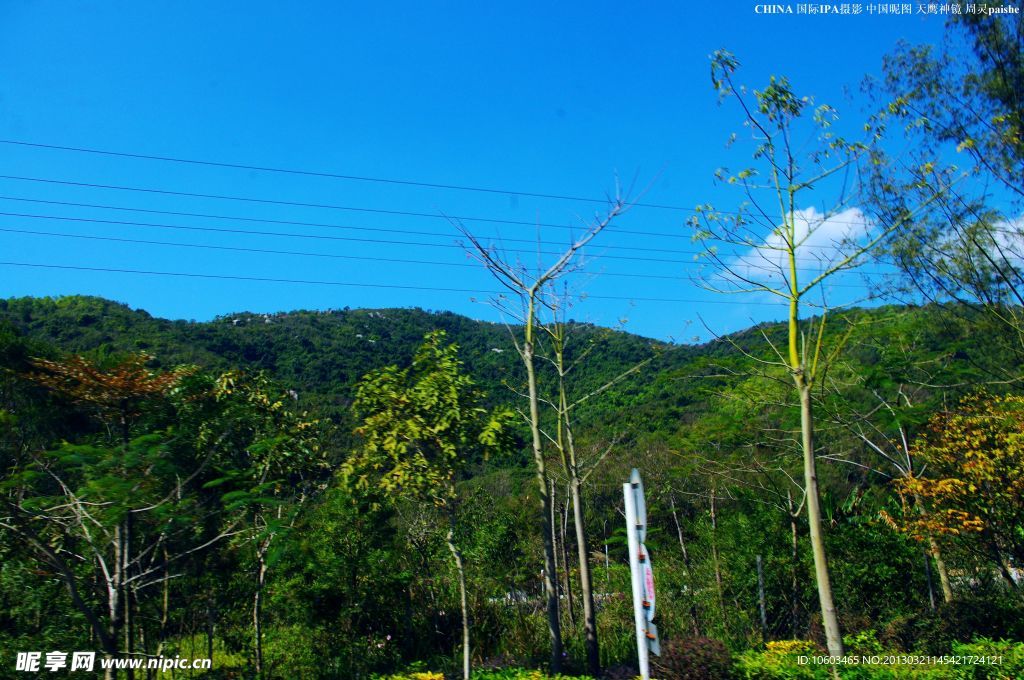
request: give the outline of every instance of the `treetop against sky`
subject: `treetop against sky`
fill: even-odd
[[[75,6],[9,2],[0,8],[0,63],[4,64],[0,106],[0,248],[5,250],[1,296],[91,294],[113,298],[167,317],[204,319],[236,310],[273,311],[301,308],[422,306],[496,319],[486,300],[496,286],[460,245],[455,220],[531,266],[579,236],[617,186],[637,203],[589,248],[574,316],[651,336],[688,339],[708,327],[722,333],[783,314],[768,298],[717,296],[695,286],[697,251],[687,221],[698,203],[734,211],[744,197],[713,179],[716,167],[749,164],[749,145],[725,146],[731,132],[741,132],[741,111],[718,102],[709,82],[709,54],[726,47],[742,61],[739,80],[757,89],[773,74],[788,77],[797,93],[834,106],[842,115],[835,125],[853,135],[868,116],[869,104],[858,87],[899,41],[940,42],[946,17],[937,14],[861,15],[764,14],[748,1],[699,8],[672,2],[625,8],[621,4],[317,3],[288,8],[271,3]],[[871,228],[854,200],[819,236]],[[863,296],[862,277],[839,276],[830,303]],[[800,219],[811,219],[834,202],[823,194],[818,205],[798,205]]]

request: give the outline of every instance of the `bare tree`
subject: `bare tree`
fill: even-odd
[[[461,223],[456,222],[456,226],[469,242],[468,250],[510,294],[494,300],[495,305],[521,323],[521,327],[511,335],[526,372],[528,412],[523,414],[531,432],[531,444],[540,503],[541,525],[544,550],[544,589],[547,601],[548,626],[551,645],[551,671],[558,672],[561,668],[562,648],[554,535],[551,520],[552,509],[542,430],[541,399],[538,389],[538,333],[543,325],[541,315],[544,310],[551,311],[556,305],[553,284],[582,266],[582,250],[629,207],[617,190],[604,213],[596,216],[579,237],[574,240],[549,265],[530,268],[517,261],[506,259],[499,250],[485,243]],[[593,648],[596,654],[596,625],[593,632]]]
[[[577,450],[574,429],[574,416],[578,408],[639,371],[653,360],[652,356],[625,370],[602,385],[570,401],[567,383],[568,374],[583,364],[595,347],[594,343],[576,354],[571,361],[567,360],[568,326],[563,315],[568,308],[569,295],[563,295],[561,301],[552,300],[551,309],[554,319],[552,323],[541,326],[549,337],[551,346],[551,360],[557,376],[557,394],[554,400],[544,400],[556,413],[555,435],[543,430],[544,437],[555,447],[561,466],[561,470],[568,482],[567,504],[571,500],[580,574],[581,594],[583,603],[585,646],[587,657],[588,673],[596,677],[600,674],[600,665],[596,618],[582,495],[583,485],[601,462],[613,451],[617,443],[616,438],[594,456],[585,459]],[[566,587],[567,601],[572,611],[571,589]],[[567,584],[569,577],[568,559],[565,565]]]

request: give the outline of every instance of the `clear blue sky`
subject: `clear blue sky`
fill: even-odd
[[[740,79],[756,88],[771,74],[786,74],[798,91],[839,107],[850,122],[864,117],[856,88],[900,39],[933,43],[942,35],[942,16],[767,16],[754,14],[754,2],[695,3],[267,2],[134,2],[84,3],[10,1],[0,4],[0,139],[568,196],[601,196],[612,189],[615,175],[650,186],[644,202],[689,207],[708,201],[730,210],[741,198],[712,185],[713,170],[738,159],[723,144],[738,122],[735,108],[720,108],[710,86],[708,54],[727,48],[743,61]],[[444,214],[557,225],[579,225],[599,204],[176,164],[0,144],[0,175],[422,213],[424,217],[222,200],[0,179],[0,212],[154,223],[195,229],[174,229],[1,215],[0,229],[377,258],[470,264]],[[697,317],[720,333],[778,316],[778,309],[706,293],[689,282],[692,246],[683,211],[637,208],[616,224],[617,228],[669,235],[605,234],[591,251],[593,276],[580,284],[592,296],[577,307],[574,317],[610,326],[627,316],[627,331],[678,340],[706,334]],[[0,296],[90,294],[111,298],[165,317],[204,319],[237,311],[416,306],[494,320],[495,313],[468,293],[170,277],[91,271],[0,266]],[[497,287],[480,268],[230,251],[0,232],[1,261],[39,264],[489,291]],[[17,201],[13,198],[356,227],[364,230],[278,224]],[[467,222],[484,237],[534,239],[535,226]],[[330,236],[322,239],[219,232],[209,228]],[[543,226],[542,239],[563,242],[570,230]],[[597,296],[676,299],[690,302],[607,300]],[[340,239],[373,239],[434,245],[404,245]],[[601,272],[681,278],[609,277]]]

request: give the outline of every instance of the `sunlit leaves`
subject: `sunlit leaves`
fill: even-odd
[[[909,516],[903,527],[916,536],[943,534],[955,536],[977,534],[1000,551],[1020,559],[1024,558],[1024,544],[1017,528],[1024,525],[1024,396],[995,396],[980,393],[964,398],[954,410],[936,415],[929,424],[927,433],[916,442],[913,453],[926,473],[896,482],[904,496],[922,500],[925,513]]]
[[[508,411],[489,413],[480,404],[482,395],[469,376],[465,374],[455,345],[445,345],[445,333],[436,331],[428,334],[408,369],[390,366],[368,374],[358,387],[354,410],[360,422],[357,432],[362,438],[361,444],[344,466],[344,473],[356,486],[366,489],[374,487],[388,494],[413,496],[444,505],[453,497],[455,483],[468,461],[476,457],[484,457],[507,446],[507,424],[511,417]]]

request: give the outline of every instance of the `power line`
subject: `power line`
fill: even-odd
[[[578,231],[586,225],[573,226],[563,224],[492,218],[417,212],[322,203],[315,203],[250,197],[224,194],[211,194],[144,187],[105,184],[12,175],[0,175],[0,179],[68,186],[163,195],[283,206],[358,212],[438,219],[444,219],[450,222],[477,222],[537,227],[546,227]],[[675,233],[621,229],[617,227],[608,227],[606,232],[655,237],[692,239],[692,235]],[[80,205],[84,207],[106,207],[110,209],[185,215],[191,214],[112,206],[96,206],[89,204],[65,203],[69,205]],[[819,223],[828,222],[832,224],[861,227],[865,226],[865,222],[824,218]],[[731,211],[714,211],[715,214],[742,217],[742,213]],[[9,197],[9,200],[47,202],[40,199]],[[243,218],[223,218],[226,219],[247,219]],[[56,205],[64,203],[55,201]],[[199,213],[194,216],[205,216]],[[213,215],[209,217],[222,218]]]
[[[429,243],[323,235],[223,228],[165,224],[64,216],[4,212],[0,211],[0,216],[123,226],[134,226],[150,228],[266,236],[391,245],[416,246],[465,250],[464,246],[456,244]],[[654,262],[683,265],[694,264],[693,260],[639,257],[602,254],[591,258],[643,262]],[[501,248],[501,252],[535,255],[561,255],[562,251],[544,251]],[[771,270],[766,266],[747,263],[742,266],[755,269]],[[815,258],[797,257],[801,261],[809,261],[821,264],[821,260]],[[885,275],[881,272],[859,272],[863,274],[878,275]],[[735,257],[743,257],[736,253]]]
[[[183,230],[299,238],[336,241],[456,249],[464,251],[464,247],[454,243],[448,244],[349,237],[318,234],[302,234],[253,230],[246,230],[151,223],[46,215],[0,212],[0,216],[6,216],[33,219],[59,220],[77,222]],[[620,260],[685,264],[686,260],[659,258],[647,258],[611,255],[602,255],[603,258]],[[543,251],[520,249],[501,249],[505,252],[533,255],[562,255],[560,251]]]
[[[425,260],[347,255],[328,253],[252,248],[247,247],[160,241],[101,236],[90,234],[75,234],[6,228],[0,228],[0,232],[30,235],[114,242],[147,245],[180,247],[261,254],[311,257],[406,264],[415,264],[458,267],[479,269],[479,265],[470,263],[459,263]]]
[[[309,208],[439,219],[450,221],[478,222],[536,227],[546,227],[579,231],[583,227],[552,223],[430,213],[318,203],[265,199],[233,195],[196,193],[146,187],[138,187],[81,182],[34,177],[0,175],[0,179],[71,186],[184,197],[231,201],[281,206]],[[635,231],[617,228],[609,228],[609,232],[634,235],[689,239],[690,235],[665,232]],[[109,209],[130,210],[151,212],[141,209],[111,207]],[[177,214],[169,211],[151,211],[160,213]],[[11,200],[35,200],[29,199],[12,198]]]
[[[51,205],[177,216],[296,226],[308,226],[324,228],[440,236],[453,236],[449,233],[421,231],[403,228],[397,229],[344,225],[333,223],[247,217],[243,216],[150,209],[114,205],[38,199],[16,196],[0,195],[0,200],[4,200]],[[472,217],[446,216],[435,214],[364,208],[338,207],[338,209],[405,216],[428,217],[455,220],[476,221],[535,226],[547,226],[568,229],[576,229],[565,225]],[[661,232],[626,230],[610,227],[604,232],[621,234],[692,239],[690,235]],[[662,248],[646,248],[615,245],[616,249],[701,255],[706,251]],[[495,235],[488,235],[481,238],[537,244],[537,240],[511,238]],[[834,250],[829,246],[815,246],[801,246],[801,250]],[[149,190],[124,187],[111,187],[104,185],[88,185],[104,188],[114,188],[132,191],[145,191]],[[13,178],[34,181],[63,183],[58,180],[31,178]],[[544,242],[539,244],[559,246],[558,242]],[[224,198],[234,200],[238,197],[225,196]],[[236,200],[251,200],[244,197]],[[751,248],[759,247],[751,243]],[[208,195],[199,195],[203,197],[212,197]]]
[[[35,263],[0,261],[0,266],[5,266],[129,274],[259,282],[319,285],[372,288],[399,289],[438,292],[452,292],[495,295],[507,295],[507,291],[501,291],[455,288],[447,288],[393,284],[373,284],[369,283],[259,277],[234,275],[144,270]],[[723,300],[699,300],[680,298],[665,298],[593,295],[587,294],[583,298],[621,301],[702,304],[715,304],[773,306],[779,306],[785,303],[751,301],[740,303]]]
[[[101,236],[90,234],[74,234],[10,228],[0,228],[0,233],[10,233],[40,236],[125,243],[166,247],[177,247],[247,253],[352,260],[356,261],[381,262],[480,269],[480,265],[473,263],[463,263],[410,259],[348,255],[302,251],[297,251],[203,244],[160,241]],[[603,272],[591,274],[609,277],[678,281],[687,281],[685,277],[675,276],[601,271]],[[828,287],[838,287],[863,289],[860,285],[832,283]]]
[[[91,148],[66,146],[0,139],[0,143],[20,146],[126,158],[158,161],[212,167],[216,167],[284,174],[418,187],[435,189],[452,190],[556,200],[609,204],[611,200],[568,195],[500,189],[467,185],[460,185],[409,180],[354,175],[267,166],[248,165],[235,163],[103,150]],[[684,211],[690,209],[677,206],[645,203],[633,203],[631,207]]]
[[[122,207],[114,206],[6,196],[0,194],[0,200],[7,200],[73,207],[82,207],[178,216],[197,217],[206,219],[233,220],[260,223],[317,227],[333,229],[447,237],[455,236],[451,232],[426,231],[404,228],[397,229],[391,228],[344,225],[329,223],[219,215],[202,213],[194,213]],[[651,248],[615,245],[615,249],[648,252],[687,254],[699,254],[703,251],[663,248]],[[560,246],[558,242],[487,235],[481,238],[498,240],[504,242],[515,242],[539,245]]]
[[[560,194],[500,189],[468,185],[459,185],[399,179],[344,174],[269,166],[262,166],[117,151],[31,142],[20,140],[0,139],[0,144],[126,158],[274,173],[441,189],[570,201],[607,204],[611,202],[608,198],[583,197]],[[119,189],[211,198],[229,198],[233,200],[246,200],[287,205],[352,210],[365,210],[359,208],[274,201],[233,197],[224,197],[168,191],[109,186],[10,176],[0,176],[0,178],[30,181],[38,181],[113,189]],[[702,212],[696,208],[662,204],[632,203],[628,207],[659,209],[698,214]],[[565,225],[545,224],[521,221],[508,221],[516,224],[570,228]],[[714,214],[740,216],[747,214],[735,211],[714,210]],[[468,221],[502,221],[483,218],[451,217]],[[827,220],[833,223],[860,226],[862,222]],[[429,217],[439,216],[425,213],[396,213]],[[765,217],[780,220],[785,219],[780,215],[761,214]],[[382,210],[367,210],[371,212],[391,212]],[[665,236],[679,236],[671,234],[657,234]]]

